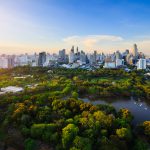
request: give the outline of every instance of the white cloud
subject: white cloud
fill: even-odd
[[[63,41],[67,43],[68,44],[80,45],[87,48],[93,48],[95,45],[108,42],[118,42],[123,41],[123,38],[119,36],[109,35],[92,35],[82,36],[78,36],[74,35],[76,36],[72,36],[64,38]]]

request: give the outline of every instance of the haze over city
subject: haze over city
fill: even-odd
[[[150,55],[150,49],[149,51],[150,41],[150,32],[149,28],[150,24],[150,20],[148,19],[150,15],[150,2],[143,0],[133,0],[129,2],[128,0],[113,0],[109,1],[99,0],[84,1],[78,0],[56,0],[14,0],[16,1],[8,0],[1,0],[0,3],[0,49],[0,54],[12,54],[31,53],[43,51],[46,51],[50,53],[56,52],[60,49],[65,48],[68,52],[72,45],[78,46],[82,49],[88,52],[92,52],[93,50],[97,50],[99,52],[110,53],[117,50],[123,51],[126,49],[132,49],[133,43],[137,43],[139,47],[140,51],[144,52],[145,54]]]

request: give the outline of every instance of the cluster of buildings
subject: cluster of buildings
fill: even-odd
[[[90,68],[91,66],[98,67],[103,65],[104,68],[117,68],[124,67],[128,65],[132,65],[137,67],[137,69],[146,69],[149,65],[150,67],[150,59],[145,57],[145,55],[141,52],[139,52],[139,51],[136,44],[135,43],[131,51],[129,50],[125,50],[122,54],[119,50],[111,54],[97,53],[98,52],[94,50],[92,54],[86,54],[82,49],[80,52],[78,46],[76,49],[73,45],[72,47],[69,53],[70,54],[66,54],[66,50],[64,49],[60,50],[58,54],[51,54],[44,52],[42,52],[38,54],[30,55],[26,54],[20,55],[1,55],[0,58],[0,68],[10,68],[18,66],[22,66],[29,65],[34,67],[37,66],[43,67],[50,66],[60,66],[68,68],[75,68],[79,67],[84,68]]]
[[[36,53],[32,55],[27,54],[17,55],[6,55],[4,54],[0,56],[0,68],[11,68],[19,66],[24,66],[29,65],[34,67],[39,66],[43,66],[41,67],[48,66],[49,66],[51,62],[56,62],[58,59],[58,55],[54,54],[52,54],[52,55],[45,52],[40,52],[42,53],[36,54]]]
[[[146,69],[149,65],[150,67],[150,59],[146,58],[144,54],[141,52],[139,52],[139,51],[136,44],[134,44],[132,50],[125,50],[122,54],[119,50],[111,54],[108,54],[106,55],[103,53],[98,54],[95,50],[93,54],[85,54],[85,52],[81,51],[80,53],[77,46],[77,48],[75,52],[74,45],[71,49],[69,55],[69,63],[68,65],[72,64],[73,65],[69,67],[79,66],[78,67],[82,65],[82,66],[85,65],[85,68],[87,64],[91,66],[98,66],[103,65],[104,68],[118,68],[125,67],[129,65],[136,66],[138,70],[139,69]],[[64,66],[67,67],[67,65]]]
[[[139,69],[146,69],[149,61],[149,59],[146,59],[145,55],[141,52],[139,52],[139,51],[136,44],[135,43],[131,51],[127,50],[124,51],[126,52],[121,53],[118,51],[117,51],[114,53],[110,55],[106,55],[105,62],[105,63],[104,67],[107,68],[115,68],[122,67],[126,65],[130,65],[138,67],[136,68]]]

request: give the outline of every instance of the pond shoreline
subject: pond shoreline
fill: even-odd
[[[132,114],[134,118],[133,121],[133,125],[136,125],[142,123],[142,122],[150,120],[150,104],[148,104],[142,99],[138,98],[136,99],[132,97],[128,98],[120,98],[120,97],[114,100],[112,100],[109,98],[98,99],[96,100],[97,99],[92,100],[94,99],[90,99],[87,97],[80,97],[79,99],[85,102],[87,102],[95,105],[100,104],[104,104],[113,106],[118,112],[120,110],[118,109],[124,108],[128,109]]]

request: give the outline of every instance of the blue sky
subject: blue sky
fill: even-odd
[[[57,51],[62,48],[70,49],[72,45],[77,45],[82,49],[87,51],[91,51],[94,49],[105,52],[111,52],[120,49],[121,51],[127,48],[131,49],[133,44],[136,43],[138,44],[140,50],[150,55],[150,29],[149,31],[150,23],[150,18],[149,20],[150,12],[150,0],[0,0],[0,53],[26,53],[24,52],[32,53],[44,50],[48,52],[53,52]]]

